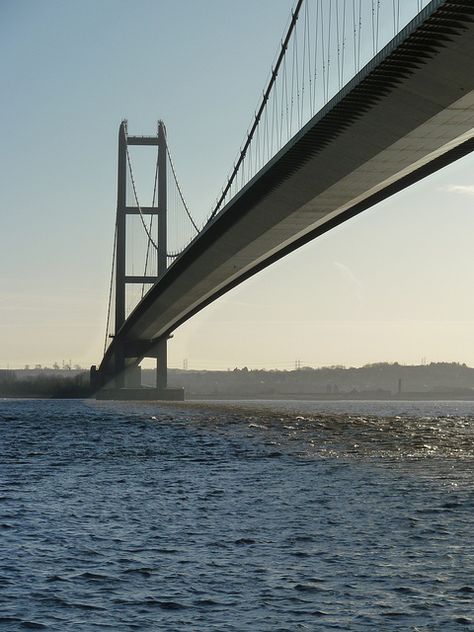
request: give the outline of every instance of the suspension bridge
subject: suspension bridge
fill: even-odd
[[[164,123],[160,121],[156,136],[130,136],[125,120],[119,128],[117,208],[114,251],[104,356],[99,366],[91,368],[91,382],[100,397],[182,399],[182,390],[167,388],[167,340],[177,327],[229,290],[297,248],[375,204],[473,151],[474,147],[474,3],[470,0],[297,0],[260,100],[238,154],[213,209],[199,222],[187,205],[172,162]],[[152,205],[142,205],[132,166],[132,148],[157,147]],[[141,389],[139,363],[144,357],[157,359],[157,389]],[[141,245],[135,248],[144,262],[138,275],[130,267],[129,232],[133,221],[140,227]]]

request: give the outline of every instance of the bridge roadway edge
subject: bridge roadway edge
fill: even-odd
[[[150,353],[157,340],[168,335],[181,324],[220,296],[251,276],[287,254],[341,223],[472,151],[474,142],[471,137],[449,148],[426,164],[421,165],[359,201],[308,230],[252,265],[230,278],[201,298],[197,305],[188,305],[186,312],[176,317],[152,340],[136,336],[137,323],[159,300],[173,284],[178,285],[183,274],[202,257],[203,252],[217,243],[222,236],[231,231],[266,198],[308,163],[312,155],[322,152],[347,130],[358,118],[367,116],[367,109],[373,108],[403,86],[408,77],[412,79],[427,62],[446,51],[454,41],[468,31],[472,41],[472,24],[469,19],[454,28],[452,20],[440,25],[440,18],[434,14],[435,37],[426,44],[426,34],[420,27],[402,38],[396,49],[386,53],[356,86],[347,85],[343,95],[334,99],[270,162],[268,166],[225,207],[150,291],[129,318],[117,335],[118,342],[134,340],[148,344],[148,351],[127,360],[129,365],[135,364]],[[106,374],[114,353],[114,340],[102,361],[101,368]],[[400,46],[409,41],[408,49],[400,56]],[[442,7],[460,5],[454,2],[444,2]],[[313,133],[313,138],[304,137],[309,128]],[[421,26],[426,27],[428,19]],[[317,139],[315,144],[315,126]]]

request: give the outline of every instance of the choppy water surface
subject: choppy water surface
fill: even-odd
[[[286,403],[239,406],[128,404],[64,401],[0,401],[0,630],[38,629],[83,632],[91,630],[242,631],[351,630],[454,630],[474,627],[474,408],[472,403],[404,410],[402,404],[382,404],[391,416],[371,414],[371,405],[341,403],[347,412],[320,412],[321,403]]]

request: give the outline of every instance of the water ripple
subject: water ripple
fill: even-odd
[[[3,400],[0,404],[0,627],[6,630],[39,629],[84,632],[108,629],[158,631],[218,630],[228,632],[317,630],[449,630],[472,625],[474,550],[471,534],[474,503],[474,416],[469,411],[425,410],[419,414],[374,414],[367,410],[320,412],[311,403],[188,405]]]

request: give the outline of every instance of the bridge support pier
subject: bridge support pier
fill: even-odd
[[[115,363],[115,367],[119,366],[119,361],[122,368],[119,376],[115,374],[108,376],[103,374],[94,367],[91,367],[91,386],[95,394],[96,399],[107,400],[137,400],[160,401],[184,401],[184,388],[168,387],[167,374],[167,337],[157,341],[129,341],[125,343],[120,351],[120,356]],[[141,368],[137,363],[140,357],[156,358],[156,387],[142,386],[141,377]]]
[[[167,372],[167,340],[163,339],[158,343],[157,348],[156,375],[156,385],[157,389],[161,390],[166,389],[168,385]]]

